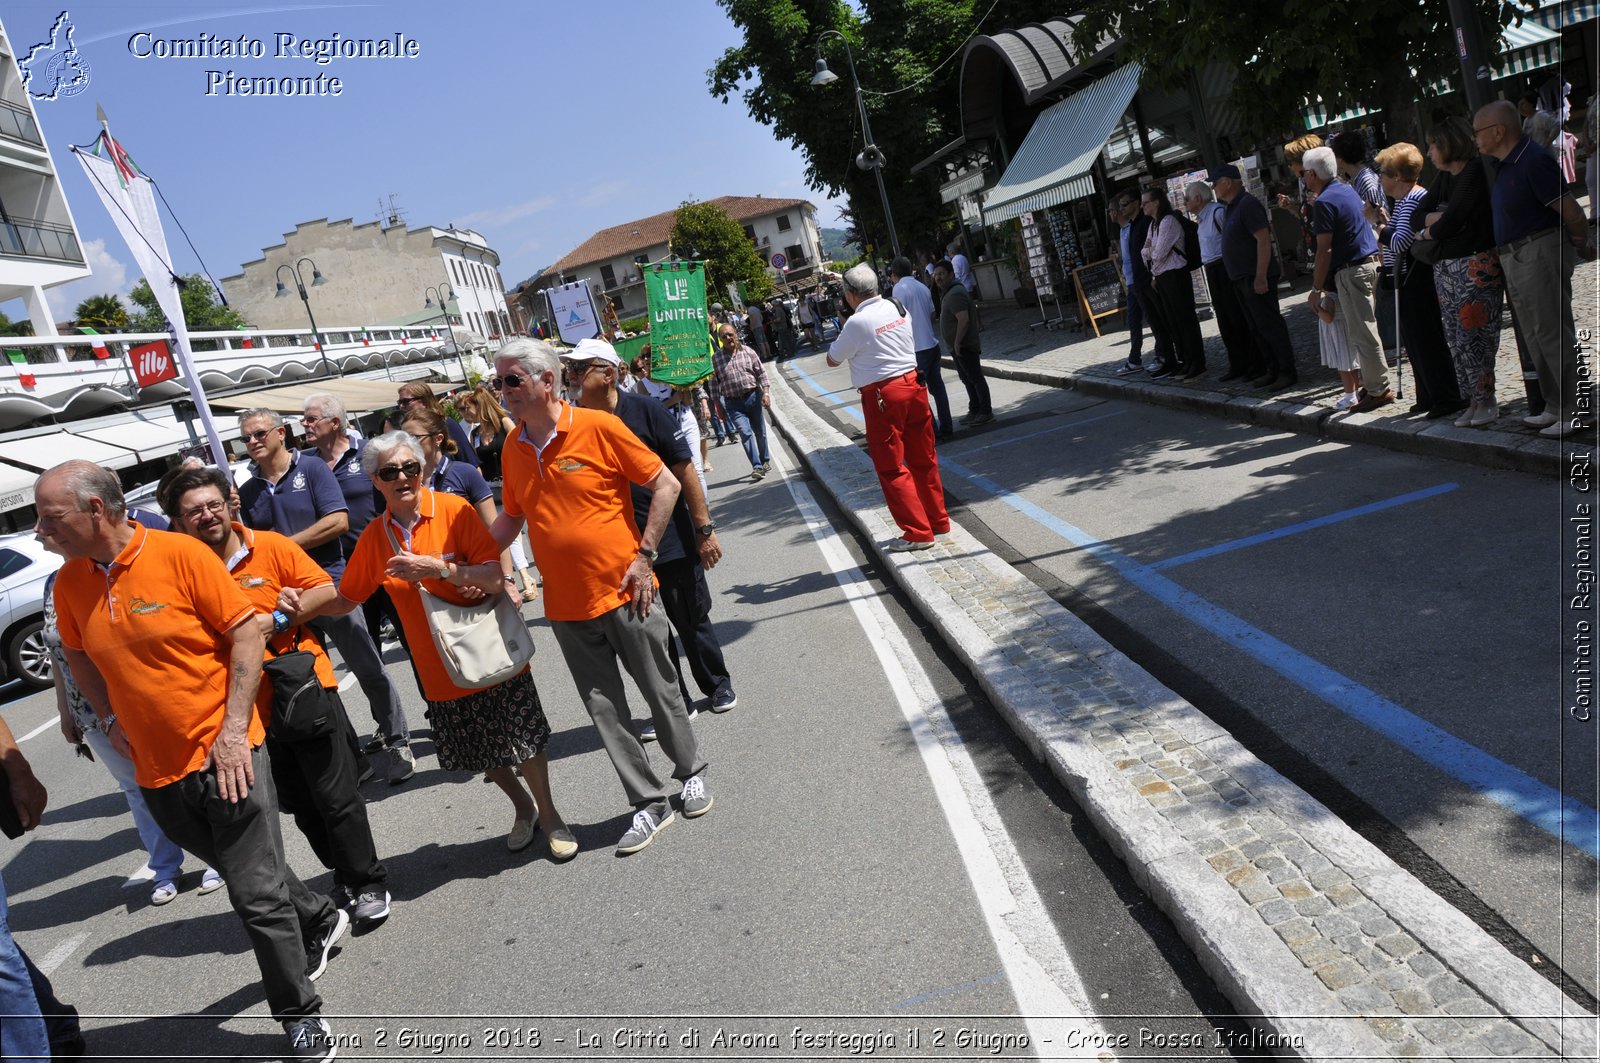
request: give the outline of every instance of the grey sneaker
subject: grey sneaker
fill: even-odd
[[[683,813],[686,818],[697,818],[710,810],[714,800],[705,782],[703,771],[684,781],[681,794],[681,798]]]
[[[710,710],[715,713],[724,713],[737,706],[737,697],[730,681],[726,681],[717,688],[710,701]]]
[[[408,745],[395,745],[390,748],[390,754],[393,759],[393,763],[389,778],[389,785],[394,786],[399,785],[410,779],[415,773],[415,762],[414,757]]]
[[[385,890],[366,891],[354,898],[349,910],[351,918],[357,923],[370,923],[386,918],[390,912],[390,894]]]
[[[305,949],[307,958],[306,975],[309,981],[315,981],[325,970],[333,947],[344,934],[350,923],[349,915],[342,909],[335,909],[334,916],[307,940]]]
[[[617,855],[628,855],[637,852],[650,845],[657,833],[673,822],[675,815],[668,803],[660,802],[641,809],[634,815],[631,826],[619,841],[616,850]]]
[[[337,1051],[329,1025],[319,1014],[297,1020],[285,1021],[283,1025],[290,1042],[290,1058],[297,1060],[327,1061],[335,1058]]]

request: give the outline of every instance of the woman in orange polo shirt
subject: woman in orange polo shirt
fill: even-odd
[[[483,772],[507,794],[516,812],[507,847],[516,852],[532,843],[536,820],[554,860],[566,860],[577,854],[577,842],[557,812],[551,792],[545,748],[550,731],[529,669],[496,686],[474,690],[456,687],[436,651],[418,588],[462,605],[505,591],[498,549],[478,513],[465,499],[423,487],[424,460],[414,439],[404,432],[390,432],[368,441],[362,455],[363,467],[387,502],[386,511],[366,527],[350,556],[337,595],[321,612],[348,613],[382,586],[391,597],[412,651],[441,765],[445,770]],[[296,608],[299,602],[287,591],[281,605]],[[517,779],[518,770],[532,794]],[[396,553],[389,536],[402,547]]]

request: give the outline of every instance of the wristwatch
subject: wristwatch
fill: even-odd
[[[702,537],[708,537],[716,530],[717,526],[716,521],[710,521],[704,525],[695,528],[696,534]]]
[[[448,561],[441,561],[441,565],[439,579],[448,582],[450,578],[450,569]]]
[[[641,544],[637,550],[638,555],[644,557],[650,564],[654,564],[658,556],[658,551],[654,549],[646,547]]]

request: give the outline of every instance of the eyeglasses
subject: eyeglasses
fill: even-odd
[[[517,388],[522,386],[525,382],[529,382],[532,378],[512,373],[501,377],[495,377],[491,382],[496,390],[502,390],[506,388]]]
[[[731,332],[720,333],[720,339],[727,340],[737,339],[736,334]]]
[[[397,465],[387,465],[377,469],[377,477],[384,482],[393,482],[403,476],[408,479],[419,477],[423,466],[414,460]]]
[[[1481,134],[1493,129],[1504,128],[1501,124],[1495,123],[1490,125],[1482,127],[1475,127],[1472,131],[1474,136]]]
[[[198,505],[182,511],[180,515],[183,520],[191,522],[197,520],[206,515],[219,515],[223,513],[226,507],[226,503],[219,499],[202,505]]]
[[[261,442],[273,432],[278,430],[278,428],[271,428],[244,433],[241,438],[245,443],[256,442]]]
[[[303,425],[310,426],[320,422],[321,420],[330,419],[330,415],[314,416],[307,415],[302,417],[301,422]]]

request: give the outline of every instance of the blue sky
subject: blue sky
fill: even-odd
[[[819,206],[819,225],[839,226],[836,207],[804,185],[800,155],[748,116],[739,100],[725,105],[708,94],[704,72],[739,35],[713,0],[616,0],[610,3],[503,2],[499,0],[317,4],[133,3],[9,0],[4,27],[19,52],[45,37],[65,5],[91,76],[86,92],[34,104],[96,276],[49,293],[58,321],[86,294],[128,290],[138,278],[132,260],[67,147],[96,136],[95,104],[106,107],[114,134],[157,182],[215,277],[229,275],[301,221],[319,218],[373,220],[391,192],[409,224],[474,227],[500,252],[507,286],[524,280],[601,228],[674,207],[681,201],[728,194],[807,198]],[[278,32],[301,38],[391,38],[398,33],[418,42],[416,59],[340,58],[326,64],[274,56]],[[339,97],[209,97],[207,70],[232,71],[241,77],[339,77],[344,85]],[[160,40],[247,37],[263,42],[266,58],[138,58],[132,52],[152,50],[141,30]],[[169,220],[168,239],[181,270],[199,267]],[[831,91],[818,104],[836,106],[849,129],[849,95]],[[0,307],[17,318],[21,303]]]

